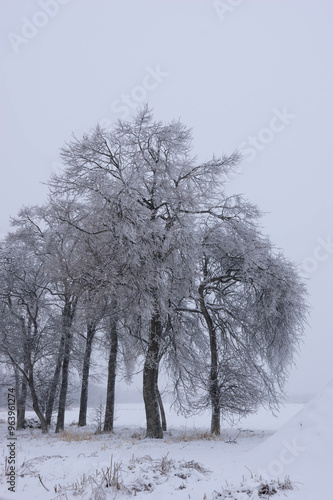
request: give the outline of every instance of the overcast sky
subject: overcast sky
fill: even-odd
[[[243,154],[241,173],[230,182],[230,192],[241,192],[264,211],[263,227],[277,247],[298,264],[307,278],[311,305],[311,316],[302,349],[288,386],[290,392],[305,393],[319,391],[332,377],[333,238],[332,161],[333,74],[332,65],[333,33],[333,2],[329,0],[219,0],[0,0],[1,11],[0,28],[1,145],[0,234],[9,231],[9,217],[15,215],[21,206],[43,202],[47,191],[44,184],[52,171],[59,169],[58,150],[74,131],[77,136],[99,123],[107,126],[119,118],[130,116],[145,100],[153,107],[156,118],[165,121],[178,118],[193,130],[195,152],[203,159],[240,149]]]

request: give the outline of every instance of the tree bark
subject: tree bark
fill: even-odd
[[[107,393],[105,415],[103,431],[106,432],[113,432],[114,420],[115,391],[116,369],[117,363],[118,345],[118,341],[117,322],[113,319],[111,323],[110,332],[110,337],[111,341],[108,365],[108,372]]]
[[[65,346],[64,357],[62,367],[62,378],[59,399],[58,411],[56,427],[56,434],[64,430],[64,423],[66,403],[68,386],[70,353],[72,340],[71,333],[65,340]]]
[[[15,361],[11,354],[7,350],[7,354],[8,354],[11,361],[19,372],[22,374],[22,379],[25,380],[25,384],[30,387],[29,388],[31,395],[33,404],[33,408],[38,418],[39,418],[42,430],[42,433],[47,433],[48,429],[47,424],[42,411],[40,407],[38,397],[35,389],[34,382],[34,365],[31,358],[31,345],[32,341],[31,332],[32,323],[34,323],[35,330],[37,330],[37,325],[36,321],[32,321],[31,317],[28,318],[28,325],[25,324],[25,320],[22,316],[20,320],[22,328],[22,333],[24,337],[23,360],[24,358],[24,370],[19,363]],[[23,380],[22,383],[23,386]]]
[[[29,369],[29,386],[31,394],[33,404],[33,408],[40,421],[41,425],[42,433],[44,434],[48,432],[48,427],[46,421],[42,412],[40,408],[37,395],[35,389],[34,385],[33,368],[31,363],[28,364],[30,364]]]
[[[46,420],[48,427],[51,423],[52,416],[53,410],[55,397],[59,381],[61,370],[63,360],[64,342],[65,341],[64,332],[62,333],[60,344],[56,366],[51,385],[50,389],[47,403],[45,417],[46,415]]]
[[[159,349],[162,331],[162,329],[159,314],[155,313],[151,319],[149,343],[145,360],[143,374],[143,394],[145,407],[147,427],[146,432],[147,437],[160,439],[163,438],[163,433],[158,402],[157,391],[159,361]]]
[[[20,379],[20,373],[16,368],[18,380],[17,381],[17,386],[18,390],[17,395],[17,430],[22,430],[24,427],[26,404],[27,394],[28,382],[25,376],[21,373],[21,382]],[[29,347],[28,337],[28,333],[31,329],[31,325],[26,326],[26,321],[22,315],[19,319],[21,328],[22,338],[24,339],[23,346],[23,359],[24,373],[29,373],[29,367],[28,358],[30,354]],[[28,323],[32,323],[29,320]]]
[[[81,389],[80,404],[79,419],[78,426],[86,426],[87,411],[88,397],[88,386],[89,380],[90,364],[92,348],[92,344],[94,336],[96,332],[96,325],[92,322],[87,325],[87,331],[86,346],[83,365],[82,380]]]
[[[218,380],[218,359],[216,337],[216,333],[214,328],[212,334],[210,335],[211,351],[211,357],[210,380],[210,394],[212,410],[211,423],[211,433],[216,435],[220,435],[221,430],[220,425],[220,394]]]
[[[75,312],[76,304],[76,300],[72,301],[67,298],[64,305],[62,323],[63,323],[64,339],[64,356],[62,366],[62,376],[59,400],[58,413],[56,427],[56,434],[64,430],[64,424],[66,403],[69,377],[69,367],[72,342],[72,324]]]
[[[8,352],[10,359],[15,366],[18,370],[18,371],[22,373],[22,377],[27,381],[31,395],[33,404],[33,408],[35,412],[41,423],[42,433],[47,433],[48,429],[44,416],[40,408],[37,394],[35,388],[34,383],[33,364],[30,357],[26,360],[27,372],[24,371]]]
[[[167,425],[165,412],[163,402],[158,386],[157,387],[157,398],[160,412],[161,418],[162,429],[163,431],[167,431]]]
[[[28,387],[26,378],[23,375],[21,378],[21,385],[18,380],[17,387],[19,388],[19,392],[17,392],[17,424],[16,429],[21,431],[24,427],[25,415],[26,408],[27,390]],[[25,364],[24,369],[26,372],[28,371],[26,363]],[[19,371],[17,375],[19,379]],[[17,371],[17,369],[14,370]]]
[[[211,426],[211,434],[220,435],[221,430],[221,426],[220,422],[221,418],[220,413],[220,406],[214,401],[212,401],[212,407]]]
[[[209,334],[211,359],[210,366],[210,370],[209,391],[212,411],[211,422],[211,433],[219,436],[221,431],[220,422],[220,390],[218,382],[218,356],[216,332],[210,315],[206,307],[204,296],[204,285],[199,286],[200,308],[206,322]]]

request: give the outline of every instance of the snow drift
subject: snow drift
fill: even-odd
[[[288,493],[287,498],[305,500],[317,500],[333,498],[333,494],[331,486],[331,478],[333,462],[333,380],[327,387],[315,397],[300,411],[275,433],[252,451],[250,456],[249,467],[253,473],[266,477],[283,479],[288,475],[294,484],[294,490]]]

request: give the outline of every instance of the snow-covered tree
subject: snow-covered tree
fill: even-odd
[[[196,376],[201,379],[199,386],[213,410],[212,432],[219,433],[220,409],[243,414],[253,410],[261,402],[275,404],[298,343],[305,315],[304,289],[293,266],[274,252],[267,238],[262,237],[256,221],[259,215],[257,208],[238,196],[228,196],[225,191],[225,179],[239,161],[237,154],[200,162],[191,155],[191,132],[179,122],[166,123],[155,122],[149,109],[145,106],[131,122],[119,121],[111,130],[105,131],[98,127],[80,139],[75,137],[61,150],[65,171],[50,180],[52,198],[57,206],[68,204],[72,210],[62,211],[61,220],[70,227],[92,238],[102,263],[92,275],[95,281],[108,283],[110,296],[118,299],[112,332],[115,332],[120,310],[126,309],[126,325],[144,351],[143,388],[148,436],[160,438],[163,434],[158,403],[158,383],[159,363],[163,357],[172,369],[178,393],[183,382],[191,385],[191,393],[195,394]]]
[[[211,211],[217,194],[216,183],[217,178],[232,168],[237,161],[237,156],[225,157],[200,164],[191,156],[191,132],[178,121],[167,125],[154,122],[150,111],[145,107],[132,122],[118,122],[112,131],[104,131],[99,128],[86,135],[80,140],[76,138],[62,149],[62,157],[67,168],[63,175],[55,177],[50,182],[54,197],[69,197],[73,200],[86,201],[97,222],[92,232],[96,234],[107,233],[115,255],[115,283],[132,297],[129,313],[142,328],[138,333],[145,339],[145,360],[143,372],[143,391],[147,421],[147,435],[161,438],[162,432],[157,397],[158,366],[168,325],[180,302],[190,295],[198,260],[198,233],[197,226],[200,219]],[[75,227],[85,231],[85,220],[79,215],[76,219],[67,221]]]
[[[300,341],[306,316],[306,291],[294,265],[273,249],[270,241],[262,236],[252,216],[249,220],[239,202],[240,212],[236,218],[208,222],[203,235],[202,256],[202,276],[198,289],[198,307],[202,314],[209,336],[211,355],[209,381],[207,392],[212,409],[211,432],[218,434],[220,430],[220,413],[245,415],[258,409],[263,403],[273,408],[277,406],[282,396],[282,390]]]
[[[56,365],[50,391],[47,412],[47,420],[48,424],[52,414],[55,392],[60,381],[59,401],[56,432],[63,430],[68,386],[69,380],[70,360],[73,342],[73,328],[76,311],[79,299],[86,287],[81,278],[82,264],[79,251],[80,241],[76,234],[70,231],[67,225],[63,223],[59,214],[50,203],[40,207],[26,207],[20,211],[19,215],[13,222],[17,228],[17,234],[34,245],[35,251],[43,260],[44,271],[48,277],[48,290],[55,306],[58,310],[58,329],[60,336]]]
[[[51,313],[51,309],[48,297],[49,279],[45,270],[44,262],[35,253],[29,242],[16,233],[11,233],[1,247],[1,265],[0,272],[1,290],[0,294],[1,310],[0,318],[1,326],[1,350],[10,361],[17,377],[21,382],[17,384],[18,392],[18,410],[17,428],[22,429],[24,424],[27,387],[29,389],[33,407],[40,421],[43,433],[47,431],[47,425],[44,414],[45,405],[44,390],[48,380],[48,374],[45,370],[45,365],[52,366],[54,343],[54,337],[49,320]]]

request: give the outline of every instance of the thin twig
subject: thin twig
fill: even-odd
[[[44,484],[41,478],[40,474],[37,474],[37,476],[41,483],[44,488],[48,491],[50,490],[44,485]]]

